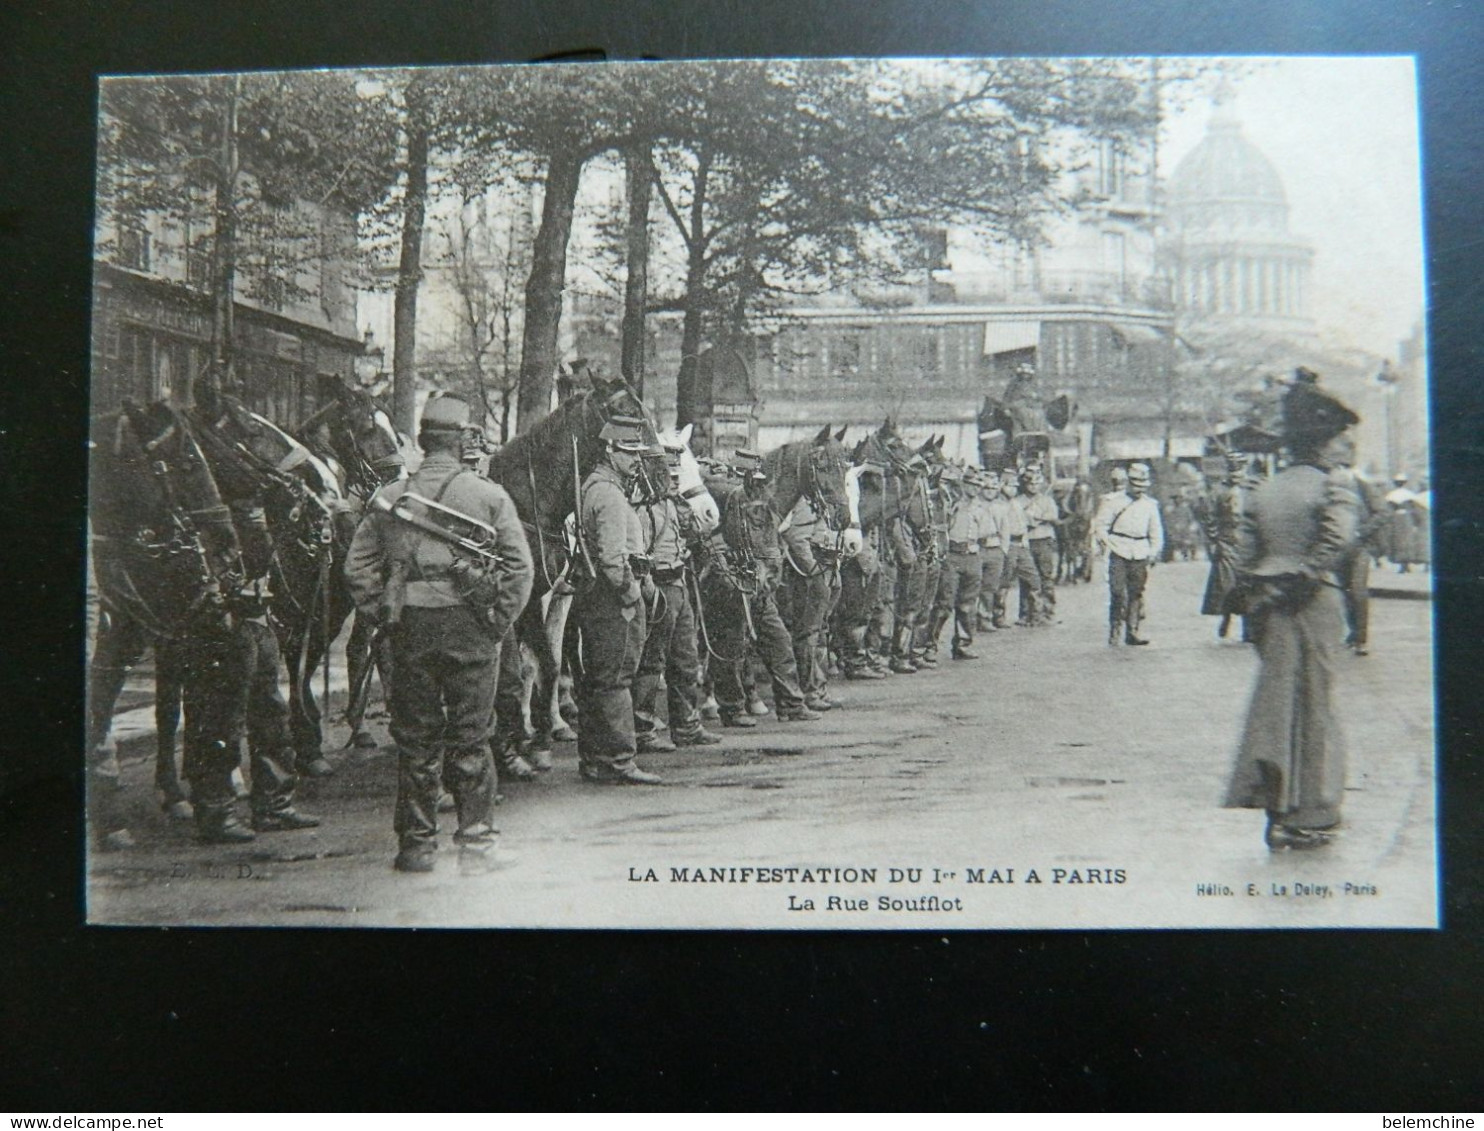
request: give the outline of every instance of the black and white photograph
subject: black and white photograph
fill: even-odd
[[[1427,330],[1417,72],[1410,56],[1159,56],[593,62],[111,76],[99,79],[87,507],[86,921],[119,926],[840,930],[1437,928],[1439,924]]]

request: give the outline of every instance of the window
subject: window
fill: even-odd
[[[830,353],[832,364],[830,375],[839,380],[854,380],[860,375],[861,359],[860,336],[853,333],[845,333],[835,336]]]
[[[197,289],[210,290],[212,282],[212,258],[209,252],[198,244],[188,248],[186,254],[186,280],[188,285]]]
[[[1110,275],[1113,284],[1121,294],[1126,287],[1127,281],[1127,256],[1126,241],[1124,235],[1118,232],[1105,232],[1102,236],[1104,270]]]
[[[1106,138],[1099,144],[1098,165],[1098,194],[1111,199],[1121,198],[1124,192],[1126,173],[1125,157],[1117,142]]]
[[[120,228],[117,237],[117,250],[116,257],[118,265],[135,270],[145,272],[151,271],[151,241],[149,233],[142,225],[136,222]]]
[[[256,296],[264,308],[275,311],[280,311],[284,308],[286,296],[286,289],[283,279],[278,276],[265,273],[259,277],[255,286]]]

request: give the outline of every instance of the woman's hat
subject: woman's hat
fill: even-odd
[[[1282,428],[1284,440],[1289,443],[1324,443],[1359,422],[1359,416],[1337,399],[1307,382],[1294,384],[1284,396],[1282,404],[1283,417]]]

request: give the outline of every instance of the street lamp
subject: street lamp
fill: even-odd
[[[361,351],[354,359],[354,371],[357,382],[362,389],[375,395],[379,393],[378,387],[384,377],[385,349],[375,342],[373,331],[369,327],[364,332],[363,347]]]
[[[1383,401],[1386,459],[1388,476],[1393,475],[1397,472],[1396,454],[1396,443],[1393,412],[1393,404],[1401,378],[1392,369],[1389,359],[1384,359],[1382,367],[1374,379],[1383,392]]]

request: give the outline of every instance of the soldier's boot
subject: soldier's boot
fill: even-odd
[[[198,841],[208,844],[240,844],[255,840],[256,834],[239,818],[232,801],[220,801],[204,802],[198,801],[195,805],[195,817]]]
[[[1142,613],[1137,604],[1129,610],[1127,624],[1124,639],[1124,644],[1140,646],[1150,644],[1149,640],[1140,636],[1139,631],[1142,618]]]
[[[926,642],[923,651],[923,658],[930,657],[936,665],[942,632],[951,618],[951,610],[931,612],[926,632]]]
[[[899,627],[896,632],[892,655],[889,665],[892,671],[899,674],[916,674],[920,667],[911,659],[911,641],[912,629],[908,627]]]
[[[525,756],[524,752],[529,740],[508,730],[501,730],[489,739],[489,744],[499,778],[503,781],[532,781],[536,776],[536,770]]]
[[[1114,616],[1110,616],[1109,627],[1108,644],[1111,646],[1117,646],[1122,642],[1124,627],[1121,618]]]
[[[872,663],[870,654],[865,644],[865,629],[864,626],[848,629],[848,644],[842,660],[845,670],[845,677],[849,680],[875,680],[883,678],[883,673],[878,672]]]
[[[1008,627],[1007,612],[1007,589],[1001,589],[996,591],[994,598],[993,610],[993,628],[1002,629]]]

